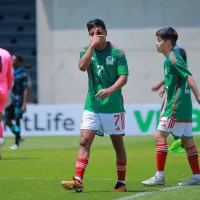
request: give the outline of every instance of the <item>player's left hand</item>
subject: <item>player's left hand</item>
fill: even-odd
[[[26,112],[26,105],[22,105],[21,109],[22,113]]]
[[[98,91],[98,93],[94,96],[98,99],[96,100],[103,100],[109,96],[110,96],[112,92],[108,89],[110,88],[106,89],[103,89]]]
[[[161,86],[158,84],[157,84],[152,87],[152,91],[156,92],[157,91],[159,90]]]
[[[165,88],[164,86],[159,92],[159,96],[162,98],[164,94],[166,89]]]

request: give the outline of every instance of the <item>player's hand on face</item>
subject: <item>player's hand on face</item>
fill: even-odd
[[[26,106],[24,105],[22,105],[21,110],[23,114],[26,110]]]
[[[93,47],[95,47],[102,42],[104,37],[106,36],[104,35],[98,35],[98,28],[96,28],[93,36],[90,36],[90,45]]]
[[[111,95],[112,92],[108,89],[101,89],[103,90],[99,90],[97,94],[94,96],[98,99],[96,100],[103,100]]]

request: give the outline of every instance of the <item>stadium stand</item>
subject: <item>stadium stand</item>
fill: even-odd
[[[0,0],[0,6],[1,10],[0,15],[0,47],[7,49],[12,54],[16,53],[20,54],[25,58],[25,62],[30,64],[32,66],[29,68],[27,68],[27,72],[31,78],[32,82],[33,103],[37,103],[37,80],[36,51],[36,0]]]

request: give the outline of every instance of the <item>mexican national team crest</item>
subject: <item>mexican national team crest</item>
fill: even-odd
[[[113,65],[113,57],[112,56],[108,56],[106,59],[106,65]]]

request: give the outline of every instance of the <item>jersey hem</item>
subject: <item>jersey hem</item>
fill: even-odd
[[[95,111],[91,109],[85,109],[84,107],[84,111],[87,111],[99,114],[99,113],[104,114],[108,114],[121,113],[125,112],[125,110],[120,111],[108,112],[104,112],[100,111],[100,112],[96,110]]]

